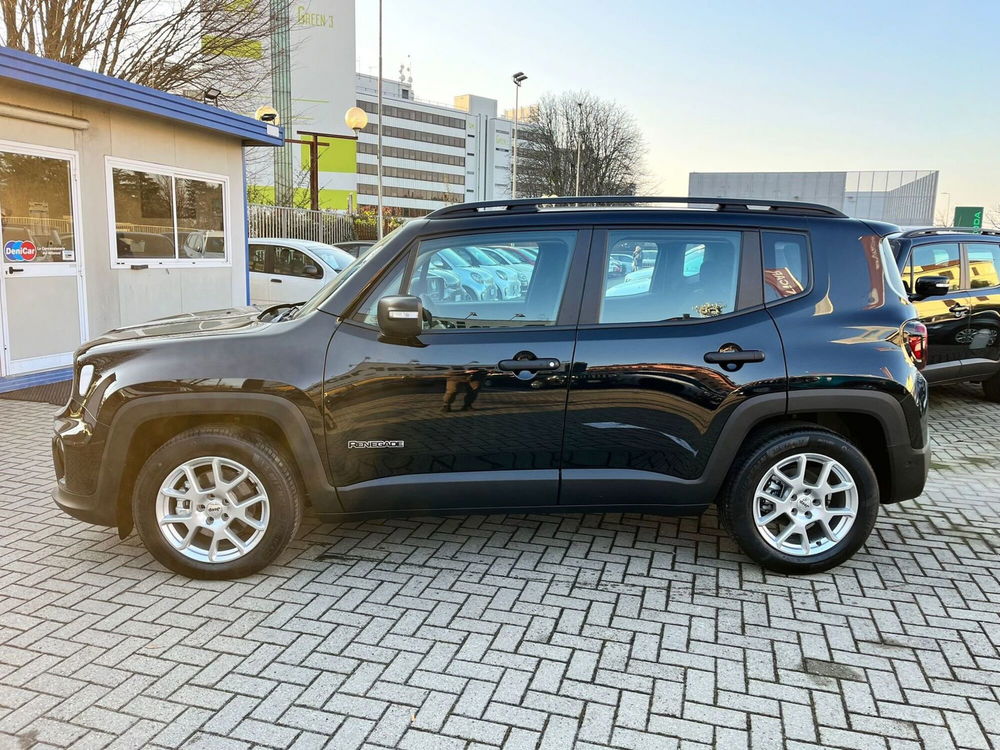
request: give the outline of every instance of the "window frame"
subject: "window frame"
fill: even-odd
[[[815,262],[810,233],[806,230],[792,229],[780,229],[760,228],[758,232],[760,255],[760,270],[761,290],[764,301],[764,306],[770,309],[782,304],[803,298],[809,295],[813,290],[815,282]],[[765,264],[764,259],[764,242],[763,237],[764,233],[775,234],[785,234],[794,235],[805,238],[806,245],[806,262],[808,266],[809,282],[800,293],[770,301],[766,301],[766,284],[764,277]]]
[[[723,225],[703,225],[655,223],[605,225],[594,229],[588,268],[586,286],[583,293],[579,326],[579,330],[668,326],[683,326],[710,323],[717,320],[723,320],[746,314],[763,308],[763,267],[761,241],[759,228]],[[736,307],[732,312],[706,318],[692,318],[685,320],[637,321],[600,323],[601,302],[604,297],[607,262],[610,255],[610,234],[617,231],[651,232],[660,231],[676,231],[735,232],[741,234],[740,267],[737,278]]]
[[[371,293],[402,263],[405,283],[399,293],[404,296],[408,293],[420,243],[450,237],[466,237],[480,235],[494,235],[498,233],[529,233],[576,232],[576,243],[572,249],[561,301],[554,324],[542,326],[535,325],[427,330],[421,332],[420,336],[488,334],[502,334],[507,332],[575,330],[579,323],[580,303],[590,258],[594,228],[586,225],[565,225],[553,224],[541,226],[499,226],[479,228],[474,230],[452,230],[427,233],[414,238],[394,257],[387,262],[380,271],[360,292],[350,304],[342,317],[344,323],[355,325],[370,330],[378,330],[377,326],[372,326],[356,319],[355,315],[364,305]]]
[[[105,182],[108,211],[109,260],[111,270],[129,270],[139,265],[152,268],[233,268],[234,249],[233,238],[233,225],[230,207],[230,181],[228,176],[149,162],[105,156]],[[180,251],[177,240],[179,230],[177,214],[176,179],[190,179],[222,184],[222,211],[225,258],[179,258],[120,259],[117,254],[117,235],[114,187],[114,169],[139,171],[171,178],[171,184],[174,191],[172,205],[175,256]]]

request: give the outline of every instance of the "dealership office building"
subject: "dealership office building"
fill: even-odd
[[[243,305],[247,302],[246,229],[243,145],[276,146],[283,142],[280,128],[187,99],[0,46],[0,242],[5,250],[0,263],[0,392],[62,378],[79,343],[110,329],[184,312]]]

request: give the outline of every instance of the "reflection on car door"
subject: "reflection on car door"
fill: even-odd
[[[576,229],[534,229],[453,235],[422,240],[386,272],[355,313],[337,329],[330,346],[324,390],[328,457],[342,505],[347,512],[393,509],[531,507],[556,504],[568,376],[572,366],[575,329],[590,232]],[[443,297],[444,286],[434,279],[433,257],[443,249],[463,249],[486,245],[530,245],[539,252],[524,295],[512,300]],[[411,342],[385,339],[376,328],[376,311],[379,298],[397,293],[421,296],[427,315],[424,333]]]
[[[989,376],[995,373],[1000,359],[1000,245],[994,242],[973,242],[964,244],[968,261],[969,294],[968,303],[970,307],[968,339],[969,350],[964,365],[966,377]]]
[[[956,242],[934,242],[913,245],[902,276],[911,291],[915,288],[916,280],[922,276],[946,276],[949,280],[949,293],[942,297],[932,297],[914,303],[920,318],[928,328],[928,363],[923,373],[932,383],[962,377],[962,360],[969,358],[969,317],[970,307],[969,292],[964,290],[960,245]]]
[[[774,322],[763,307],[759,242],[756,231],[675,228],[595,230],[568,402],[560,505],[601,505],[688,504],[691,500],[690,485],[702,477],[710,453],[729,415],[749,392],[782,390],[785,376],[783,352]],[[607,248],[637,247],[652,270],[648,285],[636,287],[627,295],[607,277]],[[718,358],[720,351],[745,357],[732,372],[706,358]]]

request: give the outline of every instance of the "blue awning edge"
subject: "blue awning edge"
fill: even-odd
[[[225,134],[240,139],[245,146],[283,146],[282,129],[243,115],[180,96],[33,55],[22,51],[0,46],[0,79],[8,79],[74,95]]]

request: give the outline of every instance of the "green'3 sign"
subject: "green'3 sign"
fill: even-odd
[[[983,207],[955,207],[953,226],[961,228],[971,228],[977,231],[981,229],[984,209]]]

